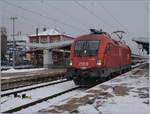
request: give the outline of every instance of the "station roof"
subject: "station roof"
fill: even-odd
[[[138,38],[133,38],[132,40],[138,43],[148,43],[149,45],[149,38],[141,37],[136,37]]]
[[[43,31],[38,33],[38,36],[45,36],[58,35],[64,35],[72,37],[71,35],[68,35],[64,33],[61,33],[59,30],[55,29],[48,29],[50,30]],[[37,36],[36,34],[33,34],[29,35],[30,36],[28,37]]]
[[[16,42],[20,41],[24,41],[28,42],[29,40],[28,36],[26,35],[16,35],[15,37],[15,41],[18,41]],[[9,42],[13,42],[13,40],[12,36],[8,38],[7,41]]]
[[[142,48],[147,51],[147,54],[149,54],[149,38],[142,37],[139,37],[131,39],[136,42],[138,44],[142,45]]]

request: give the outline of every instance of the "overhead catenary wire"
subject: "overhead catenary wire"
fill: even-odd
[[[116,17],[117,16],[115,16],[104,6],[102,2],[98,4],[102,5],[101,6],[109,16],[111,16],[116,22],[117,23],[121,26],[120,27],[124,29],[126,33],[132,36],[133,34],[130,32],[129,31],[125,26],[121,23],[120,22]]]
[[[37,24],[41,23],[41,20],[34,20],[34,21],[30,18],[23,16],[24,15],[19,16],[19,13],[18,15],[15,11],[14,13],[13,10],[9,10],[9,11],[5,9],[2,10],[7,14],[6,12],[13,13],[13,14],[17,14],[19,17],[19,20],[21,17],[21,20],[23,19],[23,21],[18,21],[20,22],[18,23],[23,23],[21,25],[26,23],[30,24],[30,28],[31,26],[35,28],[36,27],[37,27],[36,23]],[[30,35],[30,33],[23,34],[21,33],[21,35],[25,36],[26,35]],[[12,34],[7,34],[8,37],[12,37]],[[22,32],[23,31],[19,31],[17,32]],[[19,35],[14,35],[17,36]],[[8,14],[8,16],[9,16],[9,15]]]
[[[88,12],[92,15],[99,20],[102,20],[100,21],[106,24],[106,25],[113,29],[114,27],[112,25],[105,21],[97,15],[96,15],[94,11],[90,10],[89,8],[84,5],[83,5],[76,0],[74,0],[75,3],[83,9]],[[108,29],[109,29],[109,28],[108,27]]]
[[[21,17],[21,18],[25,20],[23,21],[30,23],[32,25],[34,25],[34,23],[38,23],[37,24],[41,22],[40,20],[33,20],[35,21],[33,22],[30,21],[34,21],[31,19],[21,15],[19,18]],[[9,10],[9,11],[5,9],[3,9],[3,11],[11,13],[9,12],[13,13],[17,13],[12,11],[14,10]]]
[[[106,8],[105,7],[102,3],[99,3],[100,5],[108,15],[112,17],[116,22],[117,23],[124,29],[127,30],[129,29],[125,29],[127,28],[123,26],[125,25],[122,25],[116,17],[112,15],[110,11]]]
[[[108,26],[110,26],[113,31],[114,29],[114,27],[109,23],[105,21],[97,15],[96,14],[95,12],[91,10],[87,7],[84,5],[83,5],[76,0],[73,1],[80,6],[82,8],[87,11],[92,15],[103,22],[104,23]],[[117,18],[110,13],[110,11],[105,8],[103,4],[101,4],[102,8],[106,11],[105,12],[109,14],[109,16],[111,16],[120,26],[122,28],[126,31],[128,32],[128,34],[132,35],[132,33],[130,33],[128,29],[122,24],[119,22]],[[108,28],[108,27],[107,26],[107,28]]]
[[[50,20],[54,22],[58,22],[58,23],[69,27],[75,29],[79,31],[86,31],[82,29],[73,25],[69,24],[54,18],[50,17],[46,15],[44,15],[38,12],[28,9],[25,8],[15,4],[9,2],[5,0],[1,1],[7,4],[18,8],[23,10],[27,12],[31,12],[29,13],[35,14],[49,20],[50,22]]]
[[[78,18],[71,15],[62,9],[51,4],[50,4],[50,8],[55,9],[55,11],[59,12],[59,13],[64,15],[65,13],[65,17],[66,16],[75,21],[79,23],[77,24],[83,23],[81,24],[87,27],[88,27],[90,26],[86,26],[88,25],[84,23],[79,20]],[[48,6],[49,4],[43,3],[43,4]]]

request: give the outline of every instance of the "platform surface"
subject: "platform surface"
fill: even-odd
[[[36,69],[31,69],[17,70],[3,71],[1,74],[1,78],[2,80],[5,79],[22,78],[22,77],[35,76],[41,74],[41,75],[44,74],[52,74],[60,72],[64,72],[67,70],[65,69],[50,69],[42,68],[38,68]]]
[[[40,68],[38,69],[30,69],[14,70],[6,71],[1,73],[1,90],[3,91],[5,90],[17,88],[26,86],[36,84],[47,82],[53,81],[59,79],[64,78],[64,75],[66,71],[66,69],[48,69]]]

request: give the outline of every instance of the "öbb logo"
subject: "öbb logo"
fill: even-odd
[[[81,62],[80,61],[79,66],[88,66],[89,65],[88,62]]]

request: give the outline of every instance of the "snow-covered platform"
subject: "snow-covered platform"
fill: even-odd
[[[111,80],[101,84],[89,89],[81,94],[79,93],[72,97],[68,99],[66,99],[60,102],[59,101],[57,105],[51,105],[46,108],[39,111],[37,112],[44,113],[44,112],[51,113],[64,113],[66,114],[72,112],[76,113],[87,114],[112,113],[116,114],[117,113],[129,113],[127,114],[133,113],[137,114],[138,113],[149,113],[150,111],[149,98],[149,64],[146,64],[142,66],[137,68],[136,68],[131,71],[121,75]]]
[[[1,74],[2,78],[1,76],[1,79],[8,79],[15,78],[19,78],[27,76],[36,76],[38,74],[42,74],[53,73],[51,74],[58,72],[63,72],[67,70],[65,69],[54,69],[40,68],[36,68],[32,69],[17,69],[19,70],[14,69],[10,69],[6,71],[2,71]]]
[[[35,84],[43,82],[45,82],[56,79],[63,76],[65,74],[66,70],[67,69],[48,69],[42,68],[39,68],[35,69],[23,69],[17,70],[11,69],[6,71],[2,71],[1,74],[1,86],[2,90],[4,90],[17,87],[22,86]]]

